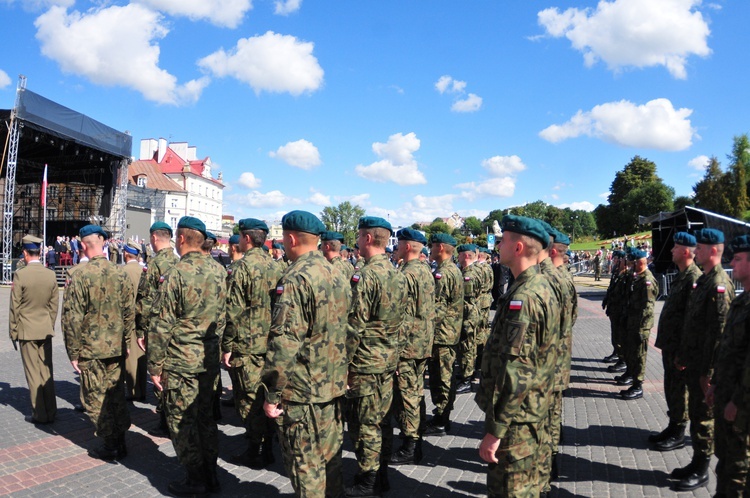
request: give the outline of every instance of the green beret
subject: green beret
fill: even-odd
[[[104,239],[108,239],[109,237],[107,233],[101,226],[97,225],[90,224],[83,227],[79,230],[79,237],[83,238],[93,234],[97,234],[101,235]]]
[[[476,252],[477,250],[477,246],[473,244],[462,244],[457,247],[457,251],[458,253],[467,252]]]
[[[269,232],[269,228],[265,222],[261,220],[252,218],[245,218],[238,221],[239,231],[252,230],[261,230],[267,233]]]
[[[141,245],[136,242],[132,240],[130,240],[123,246],[123,250],[128,253],[132,255],[136,255],[137,256],[141,251]]]
[[[633,260],[643,259],[648,257],[648,252],[645,251],[641,249],[634,249],[636,250],[632,251]]]
[[[22,238],[22,245],[23,249],[30,250],[40,250],[43,239],[32,235],[27,235]]]
[[[173,231],[171,226],[163,221],[158,221],[154,223],[153,223],[150,228],[150,233],[153,233],[154,231],[161,230],[165,230],[169,232],[171,238],[172,234],[173,236]]]
[[[240,238],[241,237],[237,234],[233,234],[229,239],[228,243],[231,245],[235,245],[239,244]]]
[[[392,226],[388,221],[382,218],[370,216],[366,216],[359,219],[358,225],[358,229],[381,228],[389,230],[390,233],[393,234]]]
[[[455,238],[448,234],[443,232],[437,232],[439,233],[432,234],[430,239],[430,243],[440,243],[450,245],[455,247],[458,244]]]
[[[348,251],[350,250],[349,247],[344,244],[342,244],[340,251],[346,251],[344,250]]]
[[[724,242],[724,235],[722,231],[715,229],[709,228],[705,228],[700,230],[696,231],[695,235],[697,243],[710,245],[723,244]]]
[[[674,244],[689,247],[696,247],[697,243],[696,237],[686,232],[677,232],[674,236],[673,240]]]
[[[178,225],[178,229],[181,228],[192,229],[200,232],[205,238],[209,238],[208,237],[205,225],[203,221],[197,218],[189,216],[184,216],[179,219]]]
[[[206,231],[206,239],[212,240],[216,242],[218,239],[216,235],[209,231]]]
[[[269,252],[269,249],[267,245],[263,244],[262,246],[261,244],[261,249],[266,252]]]
[[[272,245],[272,249],[279,249],[284,250],[284,245],[278,242],[273,242]]]
[[[315,235],[319,235],[327,230],[325,226],[313,213],[299,210],[295,210],[285,214],[282,218],[282,228],[286,230],[309,233]]]
[[[539,221],[528,217],[513,215],[505,215],[502,220],[501,224],[503,232],[511,232],[532,237],[540,241],[544,250],[549,246],[549,236],[547,232]]]
[[[732,253],[750,252],[750,235],[740,235],[731,240],[729,247]]]
[[[344,236],[340,232],[332,231],[327,231],[322,234],[321,235],[321,240],[324,241],[339,241],[343,243],[344,241]]]
[[[400,240],[412,241],[426,245],[427,243],[427,239],[420,231],[407,227],[408,228],[403,228],[397,232],[396,237]]]
[[[393,253],[393,249],[389,247],[386,247],[385,249],[386,253],[391,254]]]
[[[429,257],[429,252],[427,248],[425,247],[423,247],[421,251],[421,253],[428,257]]]
[[[554,233],[556,230],[547,222],[543,220],[537,219],[535,220],[540,223],[545,231],[546,231],[549,237],[553,237],[554,239]]]
[[[554,232],[553,234],[554,242],[557,243],[570,246],[570,238],[565,234],[558,230],[553,228]]]

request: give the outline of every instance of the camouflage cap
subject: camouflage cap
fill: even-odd
[[[432,234],[429,242],[433,244],[438,243],[450,245],[455,247],[458,244],[455,238],[448,234],[443,232],[437,232],[439,233]]]
[[[457,251],[458,253],[467,252],[476,252],[478,247],[474,244],[462,244],[457,247]]]
[[[261,220],[252,218],[247,218],[239,220],[238,225],[240,231],[251,230],[261,230],[267,233],[269,232],[269,228],[265,222]]]
[[[695,236],[686,232],[678,232],[674,234],[673,240],[675,245],[679,245],[687,247],[696,247],[697,243],[697,240]]]
[[[539,221],[535,219],[527,217],[515,215],[505,215],[502,220],[501,224],[503,232],[511,232],[532,237],[540,241],[542,245],[542,247],[546,249],[549,243],[549,236],[547,232]]]
[[[729,245],[730,250],[733,254],[735,253],[750,252],[750,235],[741,235],[732,239]]]
[[[325,225],[312,213],[300,210],[295,210],[285,214],[282,218],[282,228],[285,230],[309,233],[315,235],[319,235],[327,230],[326,229]]]
[[[123,246],[123,250],[128,253],[132,255],[136,255],[140,254],[141,250],[141,245],[135,241],[134,240],[130,240]]]
[[[393,234],[392,226],[388,221],[382,218],[370,216],[360,217],[358,224],[358,229],[381,228],[389,230],[390,233]]]
[[[178,229],[181,228],[192,229],[197,231],[201,233],[204,237],[208,238],[205,223],[201,220],[197,218],[189,216],[183,216],[178,223]]]
[[[344,241],[344,236],[340,232],[332,231],[327,231],[322,234],[321,235],[321,240],[324,241],[339,241],[343,243]]]
[[[173,236],[173,231],[171,226],[165,222],[163,221],[158,221],[154,223],[153,223],[150,228],[150,233],[154,233],[152,232],[159,230],[164,230],[169,232],[171,238],[172,234]]]
[[[22,238],[22,245],[23,249],[30,250],[40,250],[43,241],[41,238],[31,235],[27,235]]]
[[[420,231],[407,227],[408,228],[403,228],[396,233],[396,237],[400,240],[412,241],[426,245],[427,243],[427,239]]]
[[[705,228],[695,232],[695,235],[697,243],[709,245],[724,244],[724,235],[722,231],[715,229],[709,228]]]
[[[91,224],[83,227],[79,230],[79,237],[84,238],[93,234],[97,234],[101,235],[104,239],[108,239],[109,237],[108,233],[100,226]]]
[[[233,234],[229,239],[228,243],[231,245],[235,245],[239,244],[240,238],[241,237],[237,234]]]

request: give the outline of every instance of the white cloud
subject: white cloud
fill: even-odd
[[[239,204],[255,208],[280,207],[300,204],[301,200],[285,195],[280,190],[275,190],[265,193],[255,190],[247,194],[235,196],[231,199]]]
[[[338,202],[349,201],[353,205],[358,205],[362,207],[367,207],[370,203],[370,195],[371,194],[367,193],[350,196],[335,196],[334,199]]]
[[[304,42],[291,35],[282,35],[269,31],[262,35],[240,39],[232,50],[228,51],[221,49],[199,60],[198,65],[217,77],[232,77],[251,86],[257,95],[264,91],[275,93],[289,93],[296,96],[306,92],[312,92],[320,88],[323,82],[324,73],[313,53],[314,43]]]
[[[510,156],[494,156],[488,159],[484,159],[481,163],[484,168],[493,176],[505,176],[514,174],[525,170],[526,166],[522,161],[520,157],[516,155]]]
[[[321,206],[328,206],[332,205],[331,201],[331,197],[323,194],[312,189],[311,190],[311,196],[306,200],[310,203],[315,204]]]
[[[37,36],[43,54],[58,63],[63,71],[82,76],[94,83],[109,86],[117,85],[131,88],[143,94],[146,99],[157,102],[176,105],[194,103],[209,82],[206,77],[178,85],[176,77],[159,67],[160,46],[154,41],[168,34],[161,15],[141,5],[129,4],[125,6],[111,6],[82,14],[76,11],[69,13],[63,7],[53,7],[36,19]]]
[[[610,193],[611,192],[605,192],[598,195],[599,198],[607,199],[609,197]]]
[[[423,173],[419,170],[418,165],[413,155],[420,147],[420,141],[413,132],[406,134],[398,133],[390,136],[387,143],[375,142],[372,147],[374,153],[383,159],[367,166],[358,165],[354,168],[358,175],[366,179],[377,182],[385,182],[390,181],[400,185],[410,185],[423,184],[428,183]]]
[[[475,94],[469,93],[467,97],[462,100],[458,100],[451,105],[451,110],[455,112],[474,112],[478,111],[481,107],[483,99]]]
[[[454,212],[453,203],[455,196],[451,194],[437,196],[429,196],[417,195],[410,201],[405,203],[397,212],[409,219],[402,220],[402,223],[411,223],[419,221],[426,221],[430,222],[437,217],[445,217]]]
[[[555,194],[551,194],[550,196],[553,200],[557,200],[559,199],[559,195]]]
[[[553,143],[557,143],[567,139],[585,135],[623,146],[672,151],[684,150],[691,146],[693,136],[697,134],[688,118],[694,112],[686,108],[675,109],[669,99],[661,98],[650,101],[643,105],[637,105],[625,100],[598,105],[588,112],[580,111],[567,122],[561,125],[553,125],[539,132],[540,137]]]
[[[11,80],[8,74],[4,71],[0,69],[0,89],[4,88],[10,85],[11,84]]]
[[[299,10],[302,4],[302,0],[275,0],[275,9],[274,13],[278,15],[282,15],[286,16]]]
[[[566,204],[562,204],[556,207],[562,209],[569,208],[574,211],[577,210],[582,210],[590,212],[594,210],[595,206],[591,203],[587,201],[582,201],[580,202],[575,202]],[[605,194],[608,195],[610,194]]]
[[[461,196],[471,201],[485,197],[512,197],[515,190],[516,178],[509,176],[504,177],[498,177],[492,178],[479,182],[469,182],[455,185],[454,188],[462,189]]]
[[[700,155],[688,161],[688,164],[691,168],[702,172],[706,170],[708,165],[710,161],[709,157],[705,155]]]
[[[135,0],[137,2],[174,16],[184,16],[194,21],[206,19],[213,24],[221,27],[236,28],[241,22],[247,12],[252,9],[252,0]]]
[[[268,152],[270,157],[280,159],[292,166],[298,167],[302,169],[308,170],[321,164],[320,154],[317,148],[310,142],[303,139],[293,142],[289,142],[285,145],[280,147],[275,151]]]
[[[585,65],[589,68],[602,59],[611,70],[618,71],[626,67],[642,67],[664,66],[674,78],[686,79],[686,66],[688,57],[694,55],[705,57],[711,53],[706,41],[711,31],[701,13],[695,9],[701,4],[701,0],[619,0],[609,1],[601,0],[595,10],[571,8],[561,12],[556,8],[548,8],[538,13],[538,22],[550,36],[557,38],[565,36],[575,49],[583,52]]]
[[[255,189],[259,188],[261,184],[261,180],[255,176],[252,172],[243,172],[240,176],[238,183],[242,186],[249,189]]]

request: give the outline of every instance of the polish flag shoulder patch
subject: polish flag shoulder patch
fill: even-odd
[[[434,278],[438,280],[442,278],[442,274],[437,272],[434,274]]]
[[[717,286],[716,290],[717,290],[718,293],[722,294],[726,292],[726,288],[723,286]]]
[[[466,282],[471,281],[471,277],[467,276],[465,278],[464,276],[464,281]]]
[[[148,267],[147,266],[143,266],[143,267],[142,271],[145,272],[149,271],[148,270]]]
[[[360,281],[361,277],[359,274],[354,274],[351,279],[352,282],[357,283]]]
[[[692,288],[695,289],[696,289],[698,285],[697,282],[695,282],[692,284]]]
[[[649,287],[653,284],[652,283],[650,280],[647,280],[645,283],[646,286]]]
[[[509,309],[512,310],[517,311],[522,309],[522,307],[523,301],[519,300],[511,300],[509,304]]]
[[[281,295],[284,291],[284,286],[282,285],[280,285],[276,287],[276,293],[277,295]]]
[[[163,275],[161,276],[160,276],[159,280],[159,284],[163,283],[165,280],[165,276]]]

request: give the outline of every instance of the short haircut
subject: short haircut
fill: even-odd
[[[24,251],[28,253],[30,257],[39,257],[40,255],[40,249],[24,249]]]
[[[363,233],[372,235],[373,241],[373,246],[380,248],[385,248],[388,244],[391,233],[389,230],[382,228],[368,228],[364,229],[360,229]]]
[[[327,240],[322,243],[328,245],[328,250],[331,251],[335,251],[339,252],[341,251],[342,243],[338,240]]]
[[[165,229],[159,229],[154,231],[150,233],[155,236],[157,239],[162,240],[169,240],[171,239],[171,235],[169,231]]]
[[[527,257],[536,257],[542,250],[542,242],[535,238],[527,235],[519,234],[514,232],[509,232],[503,236],[510,237],[512,241],[519,241],[523,243],[525,249],[524,254]]]
[[[252,247],[256,248],[261,246],[265,244],[266,238],[266,232],[263,230],[258,230],[255,229],[251,230],[245,230],[241,231],[241,236],[249,236]]]
[[[188,228],[178,228],[177,233],[178,236],[183,236],[187,245],[191,247],[202,248],[203,244],[207,240],[203,234],[197,230]]]
[[[308,245],[313,245],[317,246],[319,241],[319,235],[306,232],[296,231],[290,231],[299,240],[300,244],[307,246]]]
[[[554,242],[553,247],[558,253],[563,254],[567,253],[569,246],[561,243],[555,243]]]
[[[211,239],[205,238],[202,243],[201,246],[201,250],[205,251],[209,251],[213,249],[215,245],[215,242]]]
[[[413,255],[421,252],[424,246],[422,243],[414,241],[399,241],[399,244],[404,244],[408,243],[410,245],[411,249],[408,253]]]

